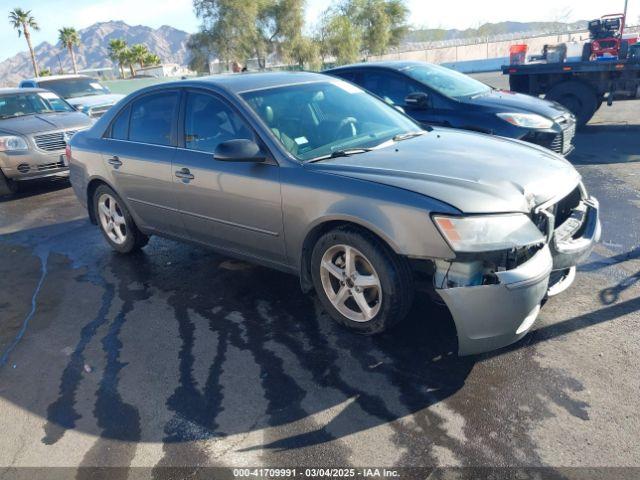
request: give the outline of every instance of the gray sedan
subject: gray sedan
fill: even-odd
[[[88,128],[94,122],[85,115],[78,112],[55,93],[40,89],[0,89],[0,195],[14,193],[18,182],[55,175],[68,175],[68,168],[65,155],[66,142],[77,131]]]
[[[570,286],[577,263],[589,255],[600,233],[597,201],[588,195],[576,170],[564,158],[543,148],[517,141],[443,128],[422,130],[407,116],[351,84],[338,79],[310,73],[273,73],[216,77],[150,87],[131,94],[88,130],[73,137],[70,150],[71,181],[76,193],[112,248],[125,254],[140,248],[155,234],[209,246],[221,252],[299,275],[303,290],[315,289],[323,306],[336,321],[363,335],[382,332],[407,316],[417,285],[428,285],[434,297],[449,306],[456,327],[460,354],[478,353],[509,344],[524,336],[533,324],[545,298]]]

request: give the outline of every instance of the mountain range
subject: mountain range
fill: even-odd
[[[188,54],[186,44],[190,34],[166,25],[155,29],[143,25],[132,26],[120,21],[110,21],[97,23],[79,31],[81,42],[79,46],[75,47],[78,69],[112,67],[113,63],[108,56],[108,41],[115,38],[122,38],[130,45],[140,43],[145,45],[160,57],[163,63],[175,63],[183,65],[188,63]],[[42,42],[35,47],[36,58],[40,69],[49,69],[53,75],[60,72],[61,67],[65,73],[72,71],[71,60],[66,50],[59,44],[53,45],[48,42]],[[33,77],[33,71],[28,51],[25,51],[0,62],[0,86],[15,86],[21,79]]]
[[[169,26],[162,26],[156,29],[141,25],[131,26],[122,21],[110,21],[97,23],[79,31],[81,43],[76,49],[76,58],[79,69],[113,67],[113,63],[108,57],[108,41],[114,38],[122,38],[130,45],[140,43],[145,45],[160,57],[162,62],[186,65],[189,59],[189,53],[186,46],[190,34]],[[510,33],[527,32],[555,32],[582,29],[586,27],[586,22],[581,21],[569,24],[557,22],[503,22],[492,24],[486,24],[474,29],[410,29],[402,43],[424,42],[464,38],[472,38]],[[65,48],[58,44],[43,42],[34,47],[40,69],[49,69],[52,74],[72,71],[71,60]],[[28,52],[25,51],[0,62],[0,86],[16,86],[21,79],[34,76]]]
[[[554,33],[565,31],[571,31],[586,30],[587,26],[587,21],[583,20],[571,23],[557,22],[519,22],[507,21],[496,23],[486,23],[476,28],[470,28],[462,30],[458,29],[426,28],[415,28],[410,30],[404,38],[405,43],[427,42],[471,38],[481,38],[487,36],[521,33],[543,33],[547,32]]]

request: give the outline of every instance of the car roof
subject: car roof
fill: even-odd
[[[257,73],[245,72],[247,73],[214,75],[195,79],[160,84],[163,86],[196,86],[204,84],[217,86],[236,94],[249,91],[292,85],[308,83],[334,81],[332,78],[322,74],[309,72],[255,72]]]
[[[397,60],[393,61],[367,62],[346,65],[326,70],[327,73],[353,69],[362,69],[383,68],[400,71],[410,67],[429,65],[432,65],[426,62],[414,61],[406,61]]]
[[[49,92],[48,90],[40,88],[0,88],[0,95],[11,94],[16,94],[20,93],[22,94],[32,92]]]
[[[87,75],[77,74],[63,74],[59,75],[52,75],[43,77],[33,78],[28,78],[21,81],[28,81],[42,83],[49,81],[64,79],[83,78],[94,78]]]

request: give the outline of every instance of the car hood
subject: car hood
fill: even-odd
[[[82,128],[91,126],[93,122],[90,118],[83,114],[78,112],[60,112],[58,113],[52,113],[36,115],[28,115],[0,120],[0,132],[4,132],[8,134],[14,134],[23,135],[41,132],[52,131],[77,127]]]
[[[495,109],[496,112],[514,112],[535,113],[553,119],[563,116],[569,115],[569,111],[559,103],[541,99],[536,97],[504,90],[493,90],[489,93],[465,99],[465,102]]]
[[[484,213],[529,212],[535,206],[555,198],[559,199],[572,191],[580,181],[580,176],[573,166],[562,157],[546,149],[520,141],[452,129],[439,128],[418,137],[365,153],[307,164],[308,169],[389,185],[418,193],[447,203],[465,213]]]
[[[85,107],[91,107],[109,105],[113,105],[119,101],[120,99],[124,98],[124,95],[118,94],[105,94],[103,95],[92,95],[79,97],[75,97],[66,99],[66,101],[75,106],[81,105]]]

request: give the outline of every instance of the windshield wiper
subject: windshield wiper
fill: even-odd
[[[333,151],[332,153],[325,155],[313,158],[307,161],[307,163],[311,163],[328,159],[336,158],[341,157],[346,157],[357,154],[365,153],[374,149],[370,148],[354,148],[352,149],[345,149]]]
[[[400,134],[396,135],[391,139],[396,142],[397,142],[412,138],[423,135],[428,132],[426,130],[422,130],[420,131],[414,131]]]

